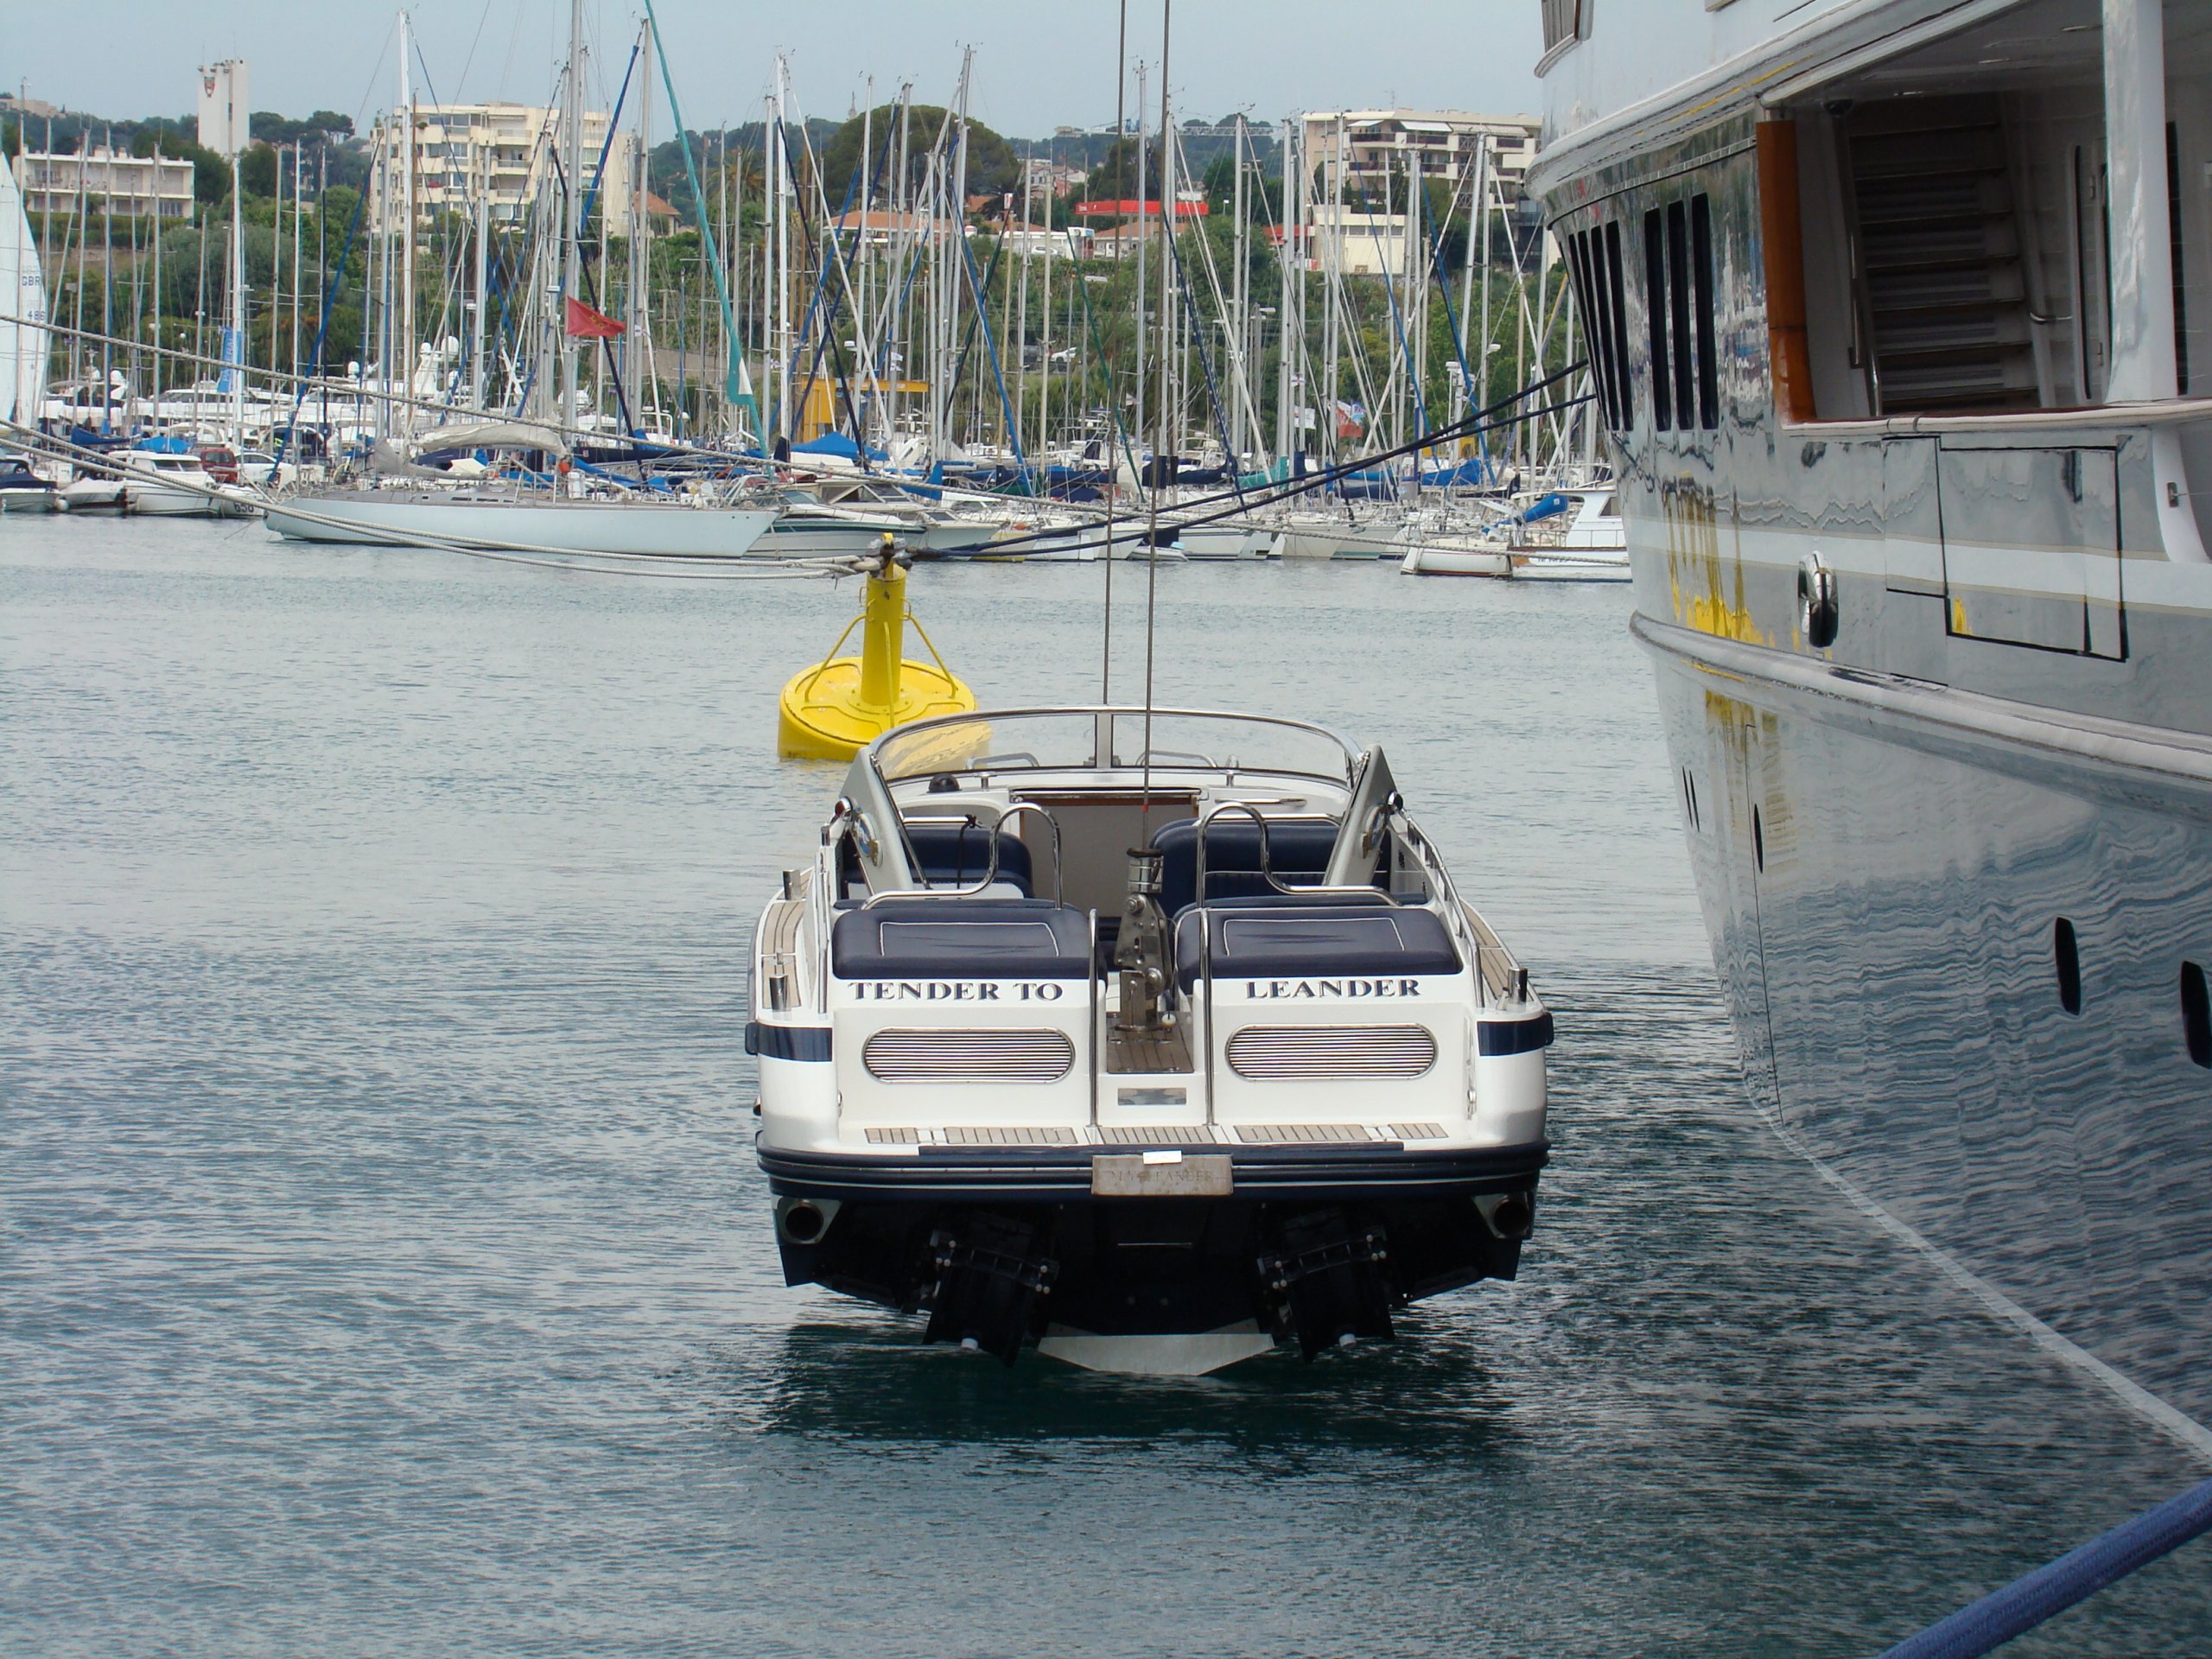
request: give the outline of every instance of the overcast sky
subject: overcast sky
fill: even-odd
[[[1046,137],[1056,124],[1108,124],[1114,117],[1113,56],[1120,0],[804,0],[774,6],[751,0],[654,0],[687,124],[695,129],[758,118],[776,51],[788,51],[801,112],[842,118],[873,78],[880,102],[911,78],[919,101],[947,102],[965,44],[976,48],[971,110],[977,118],[1012,137]],[[197,65],[228,56],[248,60],[251,107],[299,117],[321,107],[362,118],[397,100],[396,4],[372,0],[0,0],[0,85],[60,105],[116,118],[189,111]],[[1185,0],[1176,10],[1171,67],[1178,120],[1244,111],[1270,121],[1298,110],[1392,105],[1535,113],[1540,0]],[[442,100],[547,101],[567,35],[569,0],[418,0],[412,9],[430,89]],[[599,79],[620,78],[645,0],[584,0]],[[1160,53],[1160,0],[1129,0],[1129,57],[1156,65]],[[656,122],[667,132],[665,99],[656,84]]]

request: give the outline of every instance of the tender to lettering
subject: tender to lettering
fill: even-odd
[[[854,998],[859,1001],[1053,1002],[1063,999],[1066,987],[1054,982],[915,982],[867,981],[852,984]]]

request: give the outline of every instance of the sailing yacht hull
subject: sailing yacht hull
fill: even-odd
[[[620,501],[527,501],[456,499],[410,492],[362,492],[296,497],[268,505],[269,526],[285,539],[312,543],[365,545],[449,544],[473,549],[669,557],[738,557],[753,551],[776,516],[773,512]]]

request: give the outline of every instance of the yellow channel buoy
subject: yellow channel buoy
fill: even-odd
[[[973,711],[977,706],[973,692],[949,671],[917,621],[914,628],[931,652],[931,664],[902,658],[904,625],[912,619],[906,606],[906,588],[911,555],[896,549],[888,533],[866,582],[861,613],[849,624],[823,660],[794,676],[780,694],[778,752],[784,758],[849,760],[884,733],[899,725],[930,716]],[[863,629],[862,652],[858,658],[836,656],[856,626]]]

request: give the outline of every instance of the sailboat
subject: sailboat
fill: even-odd
[[[0,165],[0,420],[31,427],[37,424],[44,396],[48,352],[48,306],[41,261],[11,168]]]
[[[664,557],[734,557],[749,553],[779,517],[779,508],[704,494],[642,489],[584,465],[579,456],[582,376],[577,342],[620,335],[626,326],[597,312],[582,299],[582,238],[590,197],[584,188],[584,32],[582,0],[574,0],[562,109],[556,289],[537,322],[539,365],[530,405],[514,416],[411,432],[421,398],[412,373],[398,376],[403,399],[391,404],[388,423],[399,429],[378,446],[381,469],[403,480],[398,487],[317,490],[270,503],[265,514],[270,529],[287,539],[319,543],[424,545]],[[553,470],[551,488],[533,481],[474,482],[458,489],[414,458],[432,450],[517,450],[545,457]],[[403,185],[397,340],[391,356],[402,365],[412,365],[413,99],[407,18],[402,13],[401,99],[410,136],[398,146],[409,178]],[[872,525],[848,538],[863,542],[882,528]]]

